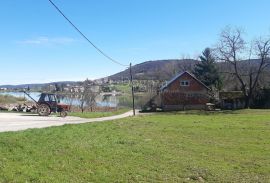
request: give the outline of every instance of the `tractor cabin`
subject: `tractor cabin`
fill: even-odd
[[[209,101],[210,97],[210,88],[209,88],[189,72],[185,71],[185,72],[179,74],[172,79],[163,86],[160,91],[161,105],[162,109],[165,111],[182,110],[205,109],[206,105]]]

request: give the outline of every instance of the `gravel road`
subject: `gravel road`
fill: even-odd
[[[35,114],[17,113],[0,113],[0,132],[14,131],[18,131],[23,130],[34,128],[44,128],[54,126],[60,126],[66,124],[75,124],[91,122],[99,122],[111,120],[119,119],[127,117],[132,116],[132,111],[125,112],[127,113],[108,117],[96,118],[88,119],[76,117],[68,116],[65,118],[58,117],[54,116],[42,117]]]

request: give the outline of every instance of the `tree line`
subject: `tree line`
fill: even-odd
[[[244,32],[238,28],[227,27],[221,32],[219,40],[215,47],[211,48],[206,48],[200,57],[200,62],[196,64],[193,73],[194,75],[210,88],[220,90],[225,85],[229,83],[223,83],[221,75],[223,74],[232,75],[236,82],[244,96],[245,102],[245,107],[248,108],[253,104],[255,96],[259,93],[263,83],[260,80],[263,74],[270,65],[270,36],[260,37],[254,40],[249,42],[245,40],[243,36]],[[227,64],[220,72],[217,67],[217,62],[223,62]]]

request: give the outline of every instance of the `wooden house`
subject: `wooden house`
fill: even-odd
[[[198,109],[205,109],[205,105],[209,102],[210,96],[210,89],[193,75],[186,71],[184,72],[179,74],[173,78],[162,87],[161,88],[160,92],[161,102],[161,107],[166,111],[175,110]]]

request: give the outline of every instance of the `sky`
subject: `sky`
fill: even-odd
[[[127,66],[130,62],[134,65],[145,61],[167,59],[179,59],[185,57],[193,58],[199,55],[204,48],[214,46],[218,41],[220,32],[227,26],[235,26],[245,30],[245,38],[251,40],[261,36],[270,35],[270,15],[269,10],[270,0],[132,0],[52,0],[66,15],[87,37],[107,54]],[[68,23],[54,8],[47,0],[9,0],[0,2],[0,20],[1,24],[0,33],[0,85],[11,84],[40,83],[58,81],[77,81],[105,77],[123,70],[127,68],[111,62],[101,55],[72,28]]]

